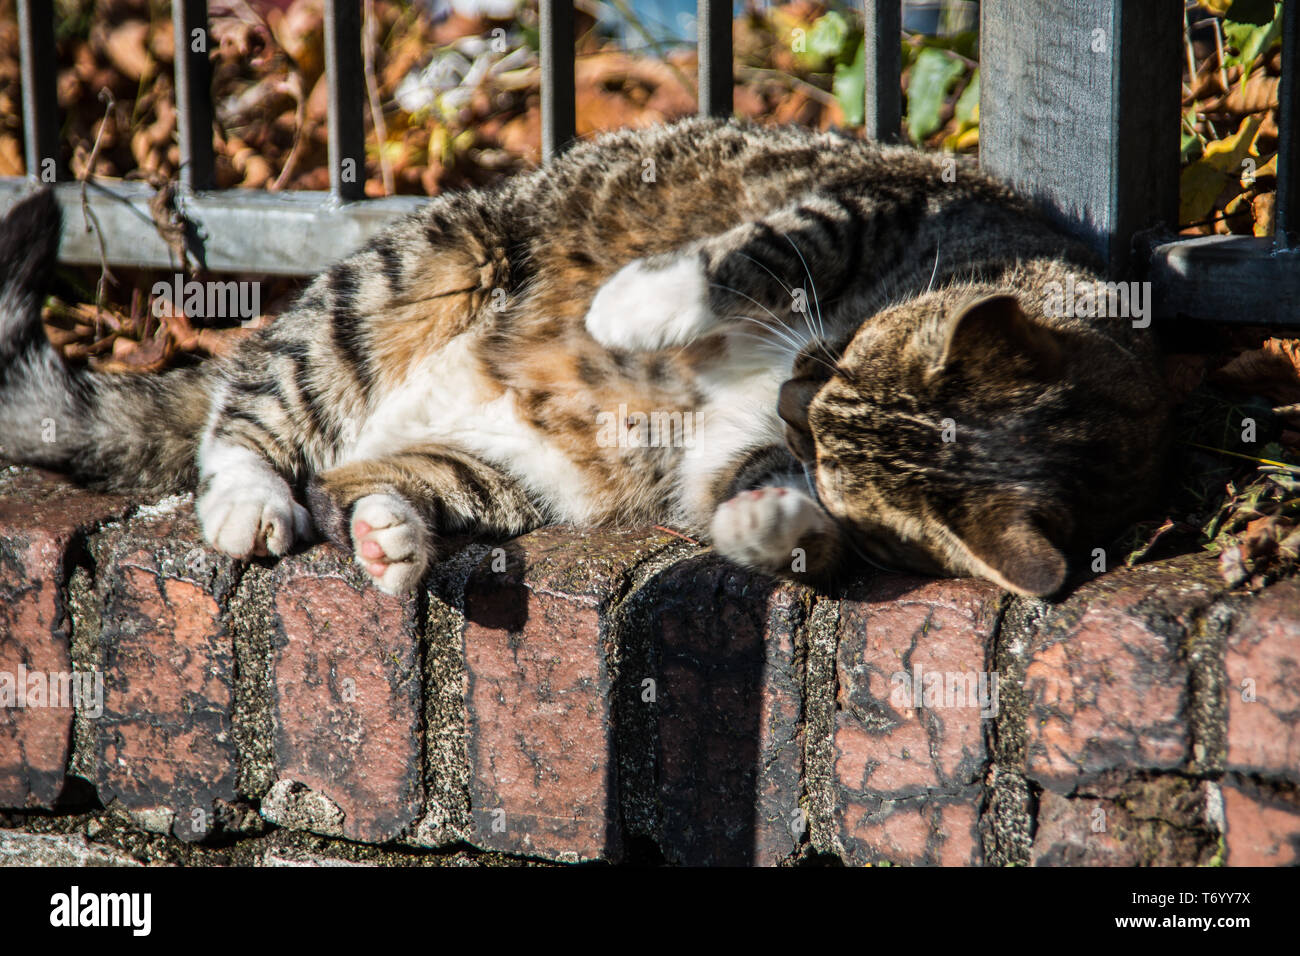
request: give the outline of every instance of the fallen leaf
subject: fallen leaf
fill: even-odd
[[[149,22],[142,20],[129,20],[112,30],[105,39],[104,44],[105,52],[111,62],[124,76],[137,83],[153,72],[153,57],[148,48],[149,32]]]
[[[1201,158],[1189,164],[1183,169],[1180,179],[1180,201],[1179,222],[1189,224],[1205,218],[1213,208],[1220,194],[1229,183],[1240,178],[1243,160],[1249,156],[1261,122],[1260,117],[1253,115],[1244,118],[1237,132],[1228,137],[1208,143]]]
[[[1300,339],[1269,338],[1260,348],[1241,353],[1210,376],[1211,381],[1240,391],[1263,395],[1277,405],[1288,405],[1300,402]]]

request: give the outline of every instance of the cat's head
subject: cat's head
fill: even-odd
[[[1158,482],[1168,408],[1150,349],[1132,333],[1034,315],[1029,296],[972,289],[935,292],[881,312],[862,324],[841,351],[806,347],[780,394],[788,444],[809,470],[824,508],[840,523],[857,551],[874,563],[890,568],[984,577],[1020,594],[1051,595],[1064,585],[1070,556],[1106,542],[1148,499]]]

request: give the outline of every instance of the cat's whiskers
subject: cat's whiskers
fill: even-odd
[[[728,336],[733,336],[752,341],[760,349],[765,349],[774,354],[782,366],[792,367],[799,352],[785,344],[753,333],[741,330],[733,330],[728,332]]]
[[[779,336],[779,330],[773,330],[769,324],[750,316],[737,315],[735,318],[753,323],[765,331],[770,332],[778,331],[779,340],[791,349],[787,352],[782,348],[779,353],[791,363],[803,352],[806,345],[790,339]],[[809,358],[820,363],[834,375],[839,375],[841,369],[810,352],[808,353]],[[732,333],[767,343],[769,346],[777,347],[775,342],[770,339],[755,335],[753,333],[736,332]]]
[[[790,349],[791,362],[802,350],[805,345],[779,329],[775,329],[767,323],[754,317],[745,315],[737,315],[733,318],[743,321],[748,322],[758,327]],[[775,344],[772,338],[765,339],[771,344]]]
[[[788,232],[785,237],[798,256],[806,274],[812,295],[819,331],[820,339],[825,339],[825,330],[814,278],[808,265],[803,255]]]
[[[749,316],[735,316],[751,322],[779,337],[795,350],[796,356],[811,344],[816,345],[832,361],[829,363],[809,352],[809,356],[815,358],[835,374],[840,370],[833,364],[837,358],[828,350],[824,338],[817,337],[811,325],[807,326],[811,337],[804,341],[799,341],[795,334],[797,330],[787,325],[769,308],[749,295],[711,281],[709,285],[742,297],[766,311],[776,324],[772,325]]]
[[[772,277],[781,287],[784,292],[794,301],[795,293],[793,287],[789,286],[763,262],[742,252],[736,254],[760,267]],[[824,348],[821,341],[825,338],[824,329],[818,316],[818,329],[814,329],[809,318],[809,314],[805,308],[803,312],[804,323],[812,337],[810,343],[815,342]],[[796,311],[793,307],[791,311]]]
[[[766,312],[771,316],[774,324],[769,325],[751,317],[746,317],[772,332],[791,344],[801,349],[808,343],[799,341],[795,336],[796,330],[783,323],[779,317],[768,307],[751,296],[718,283],[710,282],[709,285],[746,299]]]
[[[789,286],[775,273],[765,264],[760,260],[741,252],[736,252],[735,254],[757,265],[769,274],[782,288],[792,299],[794,295],[793,287]]]
[[[933,290],[933,288],[939,262],[941,237],[937,237],[936,242],[935,260],[929,282],[926,289],[927,294]]]
[[[804,268],[812,294],[818,330],[812,341],[833,364],[838,359],[830,350],[826,343],[827,338],[818,295],[815,285],[815,280],[807,263],[791,236],[787,234],[786,238],[798,256]],[[811,324],[807,313],[805,310],[805,323],[809,325],[811,332]]]

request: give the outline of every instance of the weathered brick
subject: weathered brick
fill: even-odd
[[[915,866],[972,866],[981,862],[981,847],[978,826],[979,791],[972,787],[953,796],[932,795],[898,801],[858,800],[847,802],[842,809],[841,838],[848,861],[857,864],[890,863]]]
[[[1300,580],[1290,579],[1276,583],[1244,605],[1234,621],[1226,642],[1227,744],[1227,769],[1300,781]]]
[[[70,641],[71,626],[63,592],[69,571],[70,551],[78,535],[127,509],[122,498],[87,492],[49,474],[14,467],[0,472],[0,695],[14,694],[13,707],[0,697],[0,807],[50,808],[62,795],[70,745],[74,710],[66,706],[17,706],[20,668],[25,679],[35,679],[31,689],[49,685],[51,676],[63,677],[71,672]]]
[[[272,575],[273,615],[272,708],[275,768],[281,783],[300,784],[316,794],[319,803],[336,806],[343,816],[339,835],[362,842],[386,842],[404,832],[419,816],[423,794],[421,771],[422,701],[419,661],[419,630],[414,599],[396,599],[377,590],[347,556],[327,546],[278,561]],[[338,824],[332,818],[328,833]]]
[[[1000,690],[986,663],[1004,596],[995,586],[971,579],[942,581],[884,574],[876,578],[841,602],[837,664],[839,710],[834,730],[836,820],[840,842],[850,861],[939,862],[943,859],[968,861],[978,858],[978,838],[967,835],[966,820],[973,829],[980,792],[977,785],[988,760],[986,729],[996,716]],[[958,827],[950,834],[940,828],[949,823]]]
[[[184,840],[199,840],[210,832],[216,818],[216,802],[235,798],[236,754],[231,732],[233,641],[220,611],[236,580],[232,561],[203,548],[190,503],[175,500],[103,531],[90,542],[98,566],[96,593],[102,608],[99,650],[105,685],[104,715],[96,722],[99,793],[105,802],[115,799],[128,809],[167,812],[173,816],[173,834]]]
[[[615,745],[607,655],[608,611],[627,585],[628,570],[672,541],[667,535],[612,532],[582,534],[554,527],[529,534],[488,555],[466,582],[464,631],[466,728],[474,844],[486,848],[563,860],[617,859],[623,846],[618,824]]]
[[[656,709],[657,725],[658,801],[663,814],[657,843],[669,862],[691,865],[775,865],[795,852],[808,827],[800,802],[803,750],[802,668],[795,641],[811,596],[806,590],[742,570],[710,554],[678,562],[647,585],[646,602],[652,609],[648,637],[658,662],[657,672],[640,678],[654,680],[654,700],[642,705]]]
[[[1086,793],[1067,797],[1048,790],[1041,793],[1037,815],[1037,829],[1031,851],[1031,862],[1038,866],[1188,866],[1209,864],[1218,849],[1219,833],[1210,810],[1212,798],[1209,784],[1169,774],[1151,779],[1133,779],[1092,784]]]
[[[1193,615],[1211,602],[1220,587],[1211,562],[1195,558],[1114,571],[1081,586],[1068,600],[1050,611],[1035,639],[1026,670],[1028,776],[1062,794],[1072,791],[1078,778],[1113,769],[1169,769],[1185,765],[1192,755],[1189,725],[1189,665],[1179,652]]]
[[[1226,864],[1230,866],[1294,866],[1300,863],[1300,801],[1294,793],[1284,795],[1267,793],[1251,785],[1241,787],[1225,784],[1222,789],[1225,826]]]
[[[0,867],[138,867],[141,863],[122,851],[92,843],[82,834],[36,834],[0,829]]]

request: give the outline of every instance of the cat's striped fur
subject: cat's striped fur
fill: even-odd
[[[1097,542],[1140,507],[1155,483],[1167,411],[1147,336],[1122,320],[1072,320],[1043,315],[1045,282],[1093,278],[1086,258],[1021,199],[971,169],[934,157],[839,136],[700,120],[607,135],[497,189],[441,196],[314,280],[295,306],[227,359],[150,377],[106,377],[64,367],[39,333],[40,274],[53,252],[58,215],[46,193],[11,212],[0,239],[4,283],[0,307],[0,443],[12,459],[71,472],[90,484],[145,495],[195,486],[205,537],[228,554],[282,553],[316,529],[352,551],[386,591],[408,591],[449,533],[513,535],[553,520],[589,525],[657,520],[706,537],[731,558],[777,573],[823,578],[845,563],[844,544],[885,563],[988,577],[1019,592],[1052,593],[1065,579],[1065,555]],[[687,416],[697,425],[691,448],[601,440],[601,428],[617,410]],[[41,441],[41,420],[58,419],[59,441]]]

